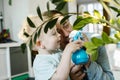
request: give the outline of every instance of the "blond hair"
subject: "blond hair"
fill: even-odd
[[[28,16],[32,21],[35,25],[37,27],[35,28],[30,27],[30,26],[27,21],[27,19],[25,19],[22,25],[22,27],[19,33],[18,32],[18,36],[23,42],[27,42],[29,38],[30,37],[26,37],[24,34],[25,31],[28,35],[32,35],[33,33],[36,29],[36,28],[40,26],[42,22],[41,21],[38,16]]]

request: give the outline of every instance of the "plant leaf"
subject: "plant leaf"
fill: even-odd
[[[72,15],[66,15],[60,22],[60,24],[62,24]]]
[[[120,28],[120,18],[118,18],[116,22],[118,27]]]
[[[120,12],[120,10],[118,8],[111,6],[109,6],[111,9],[117,12]]]
[[[92,49],[96,49],[98,47],[96,45],[91,42],[85,42],[84,45],[86,48]]]
[[[38,33],[38,37],[39,37],[41,32],[41,28],[39,28],[37,35]]]
[[[21,49],[23,53],[25,53],[26,45],[26,43],[22,43],[21,45]]]
[[[95,23],[99,22],[99,21],[92,17],[88,17],[84,18],[81,20],[76,22],[79,22],[77,24],[73,26],[73,29],[78,30],[79,30],[85,26],[86,25],[90,23]]]
[[[61,1],[56,7],[55,9],[59,11],[61,11],[63,9],[67,2]]]
[[[29,17],[27,17],[27,21],[30,27],[35,28],[36,28],[35,24],[33,23]]]
[[[29,37],[29,34],[25,32],[24,31],[24,35],[27,37]]]
[[[86,47],[86,51],[91,57],[92,61],[95,61],[96,60],[98,56],[97,49],[98,47],[91,42],[85,42],[84,45]]]
[[[50,29],[54,27],[56,23],[58,18],[56,18],[51,20],[45,25],[44,32],[47,33],[49,27]]]
[[[119,40],[120,40],[120,32],[118,30],[114,36]]]
[[[12,5],[12,0],[9,0],[8,4],[9,2],[9,5]]]
[[[53,4],[57,2],[60,2],[62,0],[51,0]]]
[[[82,16],[78,16],[74,23],[73,22],[73,26],[77,25],[83,18]]]
[[[103,45],[104,44],[102,40],[103,39],[101,39],[94,37],[90,40],[92,41],[94,45],[98,46],[98,47]]]
[[[119,5],[120,5],[120,0],[113,0]]]
[[[100,19],[102,18],[101,14],[98,12],[100,11],[94,10],[94,16],[95,16]]]
[[[114,19],[110,19],[110,21],[109,22],[114,25],[115,24],[115,20]]]
[[[108,35],[104,32],[102,34],[102,40],[103,40],[105,44],[107,44],[111,42],[111,40]]]
[[[111,9],[118,13],[117,16],[117,17],[120,16],[120,9],[117,8],[112,6],[109,6]]]
[[[47,3],[47,9],[49,13],[50,11],[50,6],[48,1]]]
[[[31,51],[32,50],[32,37],[29,43],[29,47]]]
[[[36,45],[37,35],[38,37],[37,31],[34,36],[34,42]]]
[[[40,19],[43,21],[42,15],[41,12],[39,5],[37,8],[37,13]]]

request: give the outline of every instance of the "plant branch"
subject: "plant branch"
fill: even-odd
[[[102,1],[104,0],[98,0],[102,5],[108,14],[111,18],[114,18],[110,11],[110,10],[107,5]]]
[[[120,31],[120,28],[117,27],[109,23],[109,21],[105,20],[102,19],[101,21],[106,23],[113,28],[118,31]]]

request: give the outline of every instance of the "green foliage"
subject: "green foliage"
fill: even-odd
[[[116,12],[117,12],[117,17],[120,16],[120,9],[116,8],[117,7],[110,6],[110,8]]]
[[[47,3],[47,7],[48,13],[50,10],[50,6],[48,1]]]
[[[10,0],[8,1],[9,5],[12,5],[12,0]]]
[[[119,16],[120,14],[120,9],[119,9],[120,5],[120,2],[117,0],[98,0],[103,6],[106,11],[111,18],[110,18],[109,22],[108,20],[106,20],[105,16],[103,16],[98,12],[100,11],[94,10],[93,13],[95,14],[91,15],[89,12],[85,12],[81,15],[77,16],[77,18],[74,23],[73,25],[73,29],[78,30],[82,29],[85,26],[91,23],[92,24],[100,24],[104,26],[104,25],[111,28],[116,29],[114,30],[118,31],[115,35],[114,34],[115,38],[112,38],[109,36],[104,32],[102,34],[100,38],[95,37],[91,38],[91,41],[87,42],[86,41],[84,45],[86,48],[87,53],[91,55],[91,59],[94,60],[96,60],[98,56],[98,52],[97,52],[99,47],[108,44],[112,43],[116,43],[120,41],[120,18],[118,17],[111,17],[112,14],[110,13],[110,9],[111,9],[116,12],[117,12],[117,16]],[[36,28],[35,32],[31,35],[30,35],[24,31],[24,35],[27,37],[29,37],[29,40],[28,41],[30,49],[32,49],[32,47],[35,43],[37,39],[40,35],[41,29],[41,28],[45,23],[45,27],[44,30],[46,34],[49,28],[50,29],[54,27],[58,19],[59,18],[52,18],[47,21],[43,22],[43,24],[37,27],[34,24],[30,19],[31,18],[27,17],[28,24],[31,26],[29,27]],[[52,3],[56,5],[56,8],[54,8],[58,11],[61,11],[67,3],[65,0],[50,0]],[[42,15],[41,12],[40,7],[37,7],[37,13],[40,19],[43,21]],[[64,22],[72,15],[69,15],[69,13],[61,20],[60,24],[64,24]],[[114,2],[118,7],[119,5],[119,7],[118,8],[111,6],[109,6],[104,3],[108,2],[106,3]],[[48,12],[50,11],[49,2],[47,2],[47,8]],[[23,50],[24,50],[25,46],[25,44],[24,42],[22,46]],[[77,14],[76,12],[75,16]]]
[[[39,28],[38,31],[37,35],[38,34],[37,36],[39,37],[40,36],[41,28]]]
[[[58,11],[61,11],[65,6],[67,3],[65,0],[51,0],[52,3],[56,5],[56,8],[54,8]]]
[[[52,3],[55,4],[61,1],[64,1],[62,0],[51,0]]]
[[[100,11],[94,10],[94,14],[97,18],[101,19],[102,17],[100,13],[98,12]]]
[[[56,10],[61,11],[63,9],[67,2],[60,2],[56,8]]]
[[[24,35],[27,37],[29,37],[29,34],[24,31]]]
[[[74,31],[75,30],[79,30],[83,28],[85,26],[90,23],[98,23],[100,21],[95,18],[91,16],[89,17],[85,17],[85,18],[80,16],[79,19],[78,17],[73,26]]]
[[[45,25],[44,32],[47,33],[49,27],[50,29],[54,27],[56,23],[58,18],[56,18],[51,20]]]
[[[64,24],[64,22],[72,15],[66,15],[60,22],[60,24]]]
[[[120,5],[120,0],[113,0],[119,5]]]
[[[33,23],[29,17],[27,17],[27,21],[30,27],[35,28],[36,28],[35,24]]]
[[[26,43],[22,43],[21,46],[22,52],[25,53],[26,45]]]
[[[32,38],[31,38],[29,42],[29,49],[32,50],[33,43]]]
[[[34,36],[34,42],[36,45],[36,41],[38,36],[37,31]]]
[[[90,39],[92,40],[88,42],[85,42],[84,45],[85,46],[87,50],[86,50],[89,55],[90,53],[91,57],[91,58],[93,61],[97,59],[98,54],[97,51],[100,46],[104,46],[104,45],[112,43],[117,43],[120,41],[116,39],[114,39],[109,36],[104,32],[103,32],[101,36],[101,38],[94,37]],[[120,34],[119,33],[119,35],[120,35]]]
[[[38,5],[37,9],[37,13],[40,19],[43,21],[43,20],[40,8],[39,7]]]
[[[119,42],[120,40],[120,31],[119,31],[114,35],[118,40]]]

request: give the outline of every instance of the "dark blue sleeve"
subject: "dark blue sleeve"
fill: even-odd
[[[92,61],[88,69],[87,68],[87,73],[89,80],[114,80],[113,74],[110,68],[110,66],[107,54],[106,50],[104,46],[102,46],[98,48],[98,59],[96,61]]]

